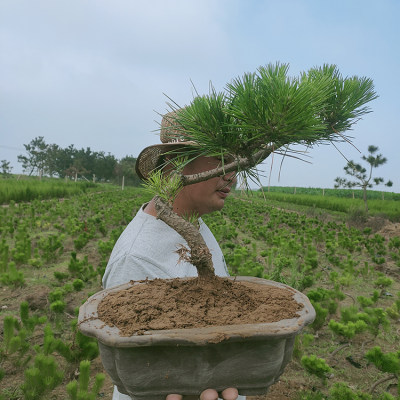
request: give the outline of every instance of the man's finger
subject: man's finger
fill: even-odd
[[[218,398],[218,394],[216,390],[212,389],[205,389],[200,395],[200,400],[217,400]]]
[[[176,394],[170,394],[166,396],[166,400],[182,400],[182,395]]]
[[[239,394],[238,395],[238,390],[235,388],[228,388],[223,391],[222,391],[221,395],[224,400],[236,400]]]

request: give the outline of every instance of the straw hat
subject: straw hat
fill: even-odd
[[[182,127],[179,127],[176,121],[176,112],[171,112],[164,115],[162,119],[160,133],[160,139],[162,143],[146,147],[138,156],[135,167],[137,175],[143,180],[147,180],[151,172],[163,166],[163,155],[169,154],[175,150],[178,150],[184,146],[197,146],[196,142],[185,140],[185,134]]]

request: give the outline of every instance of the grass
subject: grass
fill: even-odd
[[[363,190],[359,189],[341,189],[319,188],[290,187],[274,186],[269,187],[263,187],[263,192],[272,192],[290,194],[300,194],[320,196],[328,197],[347,198],[363,199]],[[389,192],[376,190],[367,190],[367,198],[371,200],[382,200],[382,197],[387,200],[391,200],[400,201],[400,193]]]
[[[0,204],[8,204],[12,201],[19,203],[20,202],[28,202],[36,199],[41,200],[55,198],[61,198],[79,194],[95,189],[100,187],[97,184],[89,182],[78,182],[66,181],[58,179],[43,178],[42,180],[34,179],[0,179]]]
[[[294,194],[278,192],[267,192],[263,194],[256,192],[255,197],[264,197],[268,201],[284,204],[294,204],[307,207],[309,209],[311,208],[327,210],[330,212],[343,213],[347,214],[352,212],[355,210],[365,210],[363,199],[338,197],[331,196],[331,197],[314,194]],[[393,221],[400,221],[400,201],[396,200],[388,200],[370,199],[368,202],[369,214],[373,216],[383,216]]]

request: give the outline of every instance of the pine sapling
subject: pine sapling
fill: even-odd
[[[358,295],[357,300],[360,304],[362,308],[370,307],[371,306],[375,304],[379,299],[379,292],[376,290],[374,290],[372,295],[371,297],[359,296]]]
[[[386,288],[391,287],[394,281],[391,278],[386,276],[383,274],[381,274],[374,282],[373,281],[374,285],[380,288]]]
[[[9,258],[9,246],[6,244],[5,239],[6,238],[3,238],[1,243],[0,244],[0,274],[5,273],[7,270]]]
[[[56,348],[57,344],[57,340],[55,339],[53,331],[50,325],[51,324],[46,324],[43,331],[44,334],[42,346],[38,345],[34,346],[35,350],[38,354],[41,353],[47,356],[48,355],[52,354],[53,352]]]
[[[29,265],[33,266],[37,268],[39,268],[43,266],[43,261],[41,257],[40,258],[39,250],[40,249],[36,248],[34,250],[34,256],[28,260]]]
[[[397,379],[398,383],[397,385],[398,393],[399,398],[400,396],[400,351],[394,352],[390,352],[384,353],[379,346],[375,346],[375,347],[369,350],[365,355],[366,359],[372,363],[381,371],[385,373],[393,374],[381,380],[376,382],[372,387],[370,391],[373,392],[378,385],[389,380],[393,379]]]
[[[336,400],[372,400],[372,397],[367,393],[360,391],[355,391],[348,386],[348,385],[343,382],[337,382],[330,388],[329,393],[329,399]],[[383,398],[379,400],[388,400],[390,398],[384,399]]]
[[[38,354],[35,358],[34,365],[25,371],[25,379],[22,386],[22,390],[25,396],[25,400],[38,400],[46,393],[50,392],[52,390],[62,382],[64,374],[60,369],[54,357],[43,354]]]
[[[5,316],[3,323],[3,343],[0,349],[0,353],[10,356],[16,353],[18,353],[16,357],[14,356],[12,360],[13,363],[18,366],[26,364],[30,358],[29,354],[25,359],[24,357],[30,348],[30,344],[27,340],[28,334],[26,329],[22,328],[20,324],[16,318],[12,316]]]
[[[55,313],[57,314],[63,313],[66,307],[66,303],[64,301],[60,300],[56,300],[50,304],[50,310]]]
[[[17,270],[15,262],[11,261],[8,265],[8,272],[6,272],[2,274],[0,274],[0,282],[1,282],[8,286],[22,287],[25,283],[25,280],[23,272]]]
[[[399,320],[400,318],[400,292],[398,292],[397,295],[397,300],[396,298],[392,305],[385,310],[390,318],[394,319],[395,320]]]
[[[75,291],[79,291],[83,289],[84,285],[84,282],[80,279],[75,279],[72,283],[73,286]]]
[[[358,320],[355,322],[350,321],[346,323],[339,322],[331,319],[328,325],[329,329],[337,335],[342,336],[347,339],[351,339],[357,334],[365,331],[368,327],[366,323],[362,320]]]
[[[303,356],[301,359],[301,363],[308,373],[315,375],[322,380],[323,383],[325,384],[328,377],[332,370],[324,359],[318,358],[315,354],[310,356]]]
[[[95,358],[99,355],[99,350],[97,340],[93,338],[83,335],[77,328],[77,319],[74,319],[71,323],[71,328],[73,332],[74,338],[72,343],[67,343],[60,340],[56,340],[55,346],[55,350],[69,362],[74,362],[84,360],[91,360]]]
[[[313,330],[315,332],[316,332],[321,329],[324,325],[329,312],[328,309],[323,307],[320,303],[311,301],[312,304],[315,310],[316,314],[315,320],[313,322],[310,326]]]
[[[20,315],[21,321],[23,325],[28,332],[33,332],[33,331],[37,325],[45,323],[47,320],[46,316],[38,317],[37,315],[31,316],[29,314],[29,306],[28,302],[24,301],[20,303]]]
[[[11,340],[14,336],[15,328],[17,321],[13,316],[9,315],[8,315],[4,317],[3,326],[3,345],[6,351],[8,348]]]
[[[297,359],[301,359],[305,350],[309,347],[314,340],[314,335],[310,334],[301,334],[296,336],[295,341],[293,352],[293,357]]]
[[[95,376],[95,381],[91,390],[89,390],[90,376],[90,361],[86,360],[80,361],[79,376],[79,383],[75,380],[67,384],[67,391],[70,400],[95,400],[101,389],[104,383],[105,377],[104,373],[100,373]]]

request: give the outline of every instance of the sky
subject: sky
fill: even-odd
[[[380,186],[375,189],[400,192],[400,146],[398,117],[400,113],[399,95],[400,91],[400,0],[339,0],[333,1],[313,0],[30,0],[0,0],[0,159],[9,161],[14,173],[23,172],[16,156],[25,153],[24,144],[41,135],[47,143],[66,147],[72,144],[78,149],[90,147],[91,151],[104,151],[120,159],[128,155],[136,157],[145,146],[159,143],[158,129],[162,114],[168,111],[168,96],[181,106],[189,104],[196,92],[207,95],[211,82],[217,91],[222,91],[231,80],[271,63],[286,63],[290,65],[289,76],[296,76],[312,67],[335,63],[343,76],[371,77],[379,98],[370,103],[371,111],[348,132],[353,138],[353,146],[344,142],[336,148],[330,145],[317,146],[309,150],[307,162],[270,156],[261,167],[263,185],[332,188],[336,177],[343,176],[347,158],[362,163],[361,155],[366,153],[369,145],[376,145],[388,162],[374,171],[374,176],[381,176],[394,182],[392,188]]]

